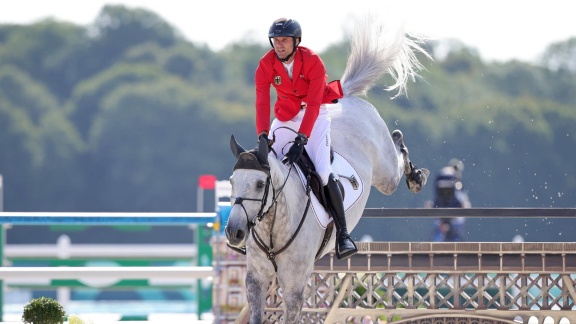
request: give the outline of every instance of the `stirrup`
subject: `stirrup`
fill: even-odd
[[[234,251],[243,255],[246,255],[246,249],[245,247],[241,248],[234,247],[232,246],[228,243],[226,243],[228,247]]]
[[[351,238],[349,234],[348,235],[344,235],[340,236],[336,239],[336,244],[335,248],[336,256],[339,260],[348,258],[349,257],[358,252],[358,251],[357,247],[355,243]],[[340,253],[340,251],[338,241],[343,238],[347,239],[351,242],[354,247],[354,248],[344,253]]]

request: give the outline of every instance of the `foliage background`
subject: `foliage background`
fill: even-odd
[[[214,174],[219,179],[228,179],[234,161],[227,144],[232,133],[246,148],[255,145],[253,75],[258,59],[269,48],[241,41],[217,52],[187,41],[167,22],[153,12],[111,5],[104,7],[91,26],[79,26],[61,21],[47,20],[28,25],[0,25],[0,172],[4,181],[4,210],[9,211],[160,211],[173,212],[196,211],[197,178],[203,174]],[[455,41],[447,53],[437,53],[438,44],[431,42],[427,45],[435,60],[422,59],[425,66],[424,79],[409,85],[408,96],[390,100],[391,94],[383,90],[390,80],[384,79],[365,98],[375,105],[390,128],[402,129],[414,163],[435,173],[453,157],[465,162],[464,184],[475,207],[574,207],[576,183],[574,167],[576,132],[576,67],[573,59],[576,53],[576,37],[548,46],[539,62],[484,62],[474,49]],[[427,200],[433,199],[433,185],[414,196],[403,186],[391,197],[373,190],[368,207],[423,207]],[[347,44],[335,44],[322,53],[330,79],[339,79],[346,62]],[[364,232],[402,241],[393,228],[411,226],[419,233],[428,231],[429,222],[412,223],[402,220],[376,226],[367,225]],[[530,222],[514,221],[508,225],[491,227],[494,237],[510,237]],[[491,237],[468,230],[470,239],[485,240]],[[486,220],[481,223],[469,222],[468,228],[489,224]],[[535,228],[560,221],[542,220]],[[545,235],[548,240],[557,240],[557,236]]]

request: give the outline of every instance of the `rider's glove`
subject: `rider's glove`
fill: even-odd
[[[261,140],[265,140],[268,144],[268,147],[272,146],[271,145],[271,140],[269,139],[268,138],[267,134],[261,133],[263,134],[260,134],[258,138],[258,142],[263,141]]]
[[[304,146],[307,143],[308,139],[305,134],[301,134],[299,133],[297,137],[295,139],[293,144],[290,148],[288,152],[282,160],[283,164],[289,163],[293,163],[300,159],[301,156],[304,150]]]

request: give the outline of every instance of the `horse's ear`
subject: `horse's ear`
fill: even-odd
[[[231,135],[230,143],[230,147],[232,152],[237,159],[241,152],[242,153],[246,151],[243,147],[236,142],[234,135]]]
[[[259,158],[260,156],[261,161],[264,161],[267,165],[268,161],[268,156],[269,150],[268,141],[266,140],[261,140],[259,141],[258,154]]]

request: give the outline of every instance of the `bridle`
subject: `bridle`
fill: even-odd
[[[295,239],[303,224],[307,214],[311,201],[310,193],[309,176],[307,180],[306,194],[308,198],[307,204],[298,226],[296,230],[286,244],[280,249],[274,252],[273,239],[273,230],[276,217],[277,205],[277,199],[282,192],[293,168],[293,164],[291,164],[285,179],[277,192],[271,179],[271,175],[269,167],[264,169],[267,176],[265,188],[263,196],[261,199],[255,198],[237,197],[231,196],[234,201],[232,207],[235,205],[240,205],[244,211],[248,226],[248,231],[251,232],[254,239],[257,245],[267,256],[272,263],[276,272],[277,272],[277,265],[275,261],[276,256],[287,249]],[[261,222],[265,215],[269,214],[270,209],[274,206],[274,210],[271,227],[269,233],[269,245],[266,244],[254,229],[258,222]],[[246,209],[243,204],[244,201],[260,201],[261,205],[258,214],[250,220],[250,218]],[[272,187],[272,204],[265,210],[270,190]]]
[[[256,221],[260,222],[268,212],[271,207],[276,204],[276,200],[275,189],[273,185],[271,180],[271,176],[269,172],[267,173],[266,183],[262,199],[254,198],[250,198],[230,196],[234,201],[232,207],[235,205],[240,205],[244,211],[246,218],[249,230],[256,225]],[[261,203],[260,209],[257,215],[252,218],[252,220],[249,219],[249,216],[247,211],[243,204],[243,201],[260,201]],[[269,195],[270,187],[272,187],[273,195],[273,199],[272,203],[269,208],[264,211]]]

